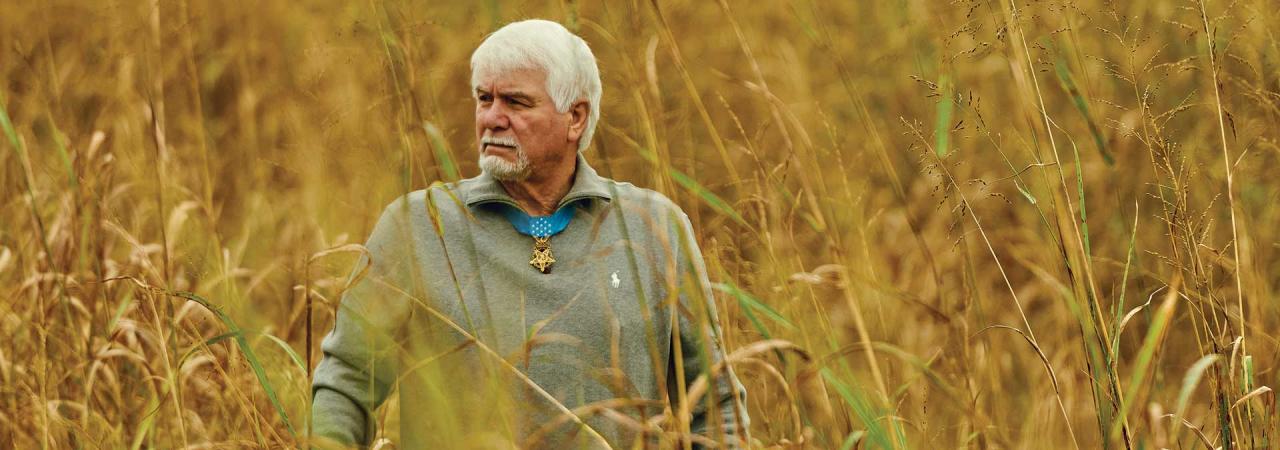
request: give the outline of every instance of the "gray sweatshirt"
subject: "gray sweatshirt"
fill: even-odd
[[[561,203],[576,208],[568,227],[549,241],[556,262],[545,275],[530,265],[533,239],[516,231],[500,209],[515,203],[488,174],[407,194],[387,206],[366,244],[369,252],[353,270],[351,287],[342,296],[335,327],[322,343],[324,357],[314,372],[312,416],[313,434],[365,446],[373,436],[377,408],[394,388],[400,393],[400,448],[606,448],[632,448],[637,442],[653,443],[660,432],[684,428],[658,422],[666,407],[689,411],[688,431],[734,447],[746,436],[745,391],[727,366],[709,373],[723,358],[719,328],[706,271],[687,216],[672,202],[656,192],[602,178],[579,155],[573,186]],[[713,380],[705,389],[693,389],[699,376]]]

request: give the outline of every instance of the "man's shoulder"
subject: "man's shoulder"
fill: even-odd
[[[601,180],[608,186],[614,197],[614,201],[620,201],[624,205],[635,205],[641,207],[652,208],[656,210],[684,214],[683,210],[672,200],[660,192],[650,189],[637,186],[629,182],[619,181],[602,177]]]
[[[432,215],[449,216],[462,212],[465,208],[465,198],[460,194],[459,185],[468,180],[462,180],[457,182],[443,183],[436,183],[429,187],[408,192],[398,196],[390,201],[383,209],[383,217],[420,218]]]

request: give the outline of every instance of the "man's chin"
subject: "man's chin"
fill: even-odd
[[[527,166],[507,160],[499,156],[490,154],[481,155],[479,165],[482,171],[499,180],[506,181],[519,181],[528,177],[529,171]]]

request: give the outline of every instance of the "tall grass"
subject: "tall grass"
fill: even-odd
[[[604,175],[661,191],[689,212],[714,285],[731,366],[746,383],[754,446],[779,448],[1276,448],[1279,302],[1280,196],[1280,12],[1268,0],[1003,1],[549,2],[77,2],[53,0],[7,4],[0,15],[0,397],[0,442],[16,448],[296,447],[306,439],[310,372],[366,237],[383,206],[403,192],[476,174],[467,60],[484,34],[511,20],[540,16],[563,21],[593,45],[605,82],[602,121],[588,159]],[[687,410],[669,408],[630,424],[674,447],[688,428]],[[647,402],[634,401],[565,410],[564,424],[635,409],[645,414]],[[381,446],[399,440],[395,398],[379,414]],[[706,379],[686,387],[695,400],[707,390]],[[518,368],[495,353],[496,372]]]

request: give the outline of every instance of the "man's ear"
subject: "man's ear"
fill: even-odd
[[[569,110],[570,118],[567,136],[568,140],[575,141],[579,140],[585,132],[590,112],[590,104],[585,100],[579,100],[572,105]]]

